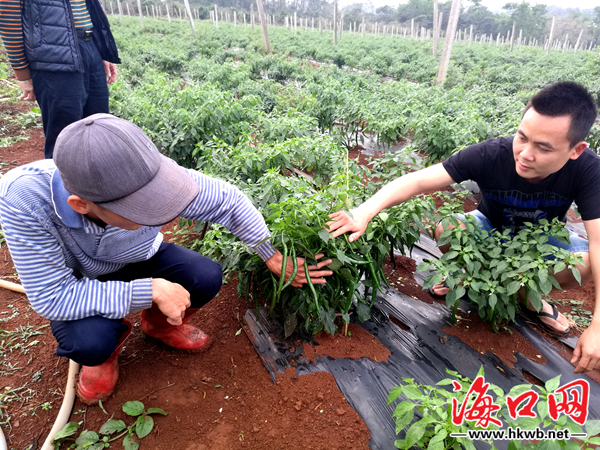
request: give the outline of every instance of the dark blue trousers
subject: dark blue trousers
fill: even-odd
[[[100,281],[116,280],[125,282],[145,278],[162,278],[181,285],[190,293],[191,308],[200,308],[217,295],[222,283],[222,270],[219,264],[191,250],[169,243],[162,243],[157,253],[150,260],[130,264],[115,272],[99,277]],[[84,366],[93,366],[101,364],[109,358],[117,346],[120,338],[127,328],[120,319],[110,319],[100,316],[94,316],[72,321],[51,321],[51,329],[58,342],[57,355],[67,357]]]
[[[61,131],[67,126],[90,115],[109,112],[109,94],[105,71],[102,59],[95,45],[92,40],[87,41],[79,40],[79,48],[85,72],[55,72],[39,70],[31,70],[33,88],[41,111],[45,141],[44,154],[47,159],[52,159],[55,142]]]

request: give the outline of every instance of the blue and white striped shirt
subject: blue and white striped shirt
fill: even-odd
[[[155,254],[163,239],[160,228],[144,226],[137,230],[126,230],[107,225],[104,229],[73,210],[66,201],[70,194],[64,187],[53,160],[42,160],[8,171],[0,181],[0,220],[14,263],[33,309],[48,320],[75,320],[96,315],[117,319],[135,311],[150,308],[152,301],[152,280],[148,278],[129,282],[111,281],[99,282],[96,277],[116,271],[129,263],[146,260]],[[188,219],[206,221],[222,224],[260,255],[264,261],[275,253],[268,239],[262,243],[270,234],[262,216],[243,193],[233,185],[192,170],[187,170],[200,186],[200,194],[180,216]]]

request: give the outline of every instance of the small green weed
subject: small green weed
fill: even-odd
[[[19,86],[16,82],[7,80],[8,70],[6,64],[0,63],[0,98],[8,100],[12,103],[17,102],[22,92]]]
[[[141,444],[134,438],[135,435],[139,439],[146,437],[152,430],[154,426],[154,421],[150,415],[155,414],[167,415],[167,412],[159,408],[148,408],[146,411],[144,404],[138,401],[130,401],[123,404],[122,409],[128,416],[137,418],[133,423],[127,426],[124,421],[111,418],[101,426],[100,431],[82,430],[77,438],[71,437],[77,433],[79,426],[84,422],[70,422],[60,431],[54,437],[53,442],[55,450],[59,450],[61,446],[74,442],[65,448],[79,450],[98,450],[111,447],[111,442],[115,441],[123,437],[122,445],[125,450],[137,450]],[[110,436],[116,434],[113,438]]]
[[[12,355],[27,355],[34,346],[38,345],[40,341],[32,338],[46,333],[40,330],[50,325],[46,325],[36,328],[30,325],[19,327],[13,330],[5,330],[0,328],[0,378],[12,376],[25,369],[33,361],[31,356],[24,367],[13,360]],[[19,409],[24,409],[23,415],[28,414],[35,415],[35,410],[42,405],[28,406],[36,403],[37,390],[30,384],[40,380],[43,372],[43,368],[37,372],[24,374],[24,378],[31,376],[31,380],[26,382],[20,387],[5,386],[0,393],[0,426],[6,426],[10,432],[12,428],[11,423],[13,419],[11,411]],[[0,311],[0,322],[6,322],[20,314],[18,308],[12,304],[8,304],[9,311]]]
[[[16,161],[12,160],[14,161],[0,161],[0,173],[4,173],[7,169],[8,171],[8,166],[10,166],[16,163]],[[0,242],[4,242],[4,236],[2,232],[2,239]],[[1,229],[0,231],[1,233]]]
[[[590,325],[592,318],[592,312],[583,308],[584,301],[564,299],[562,301],[563,305],[567,304],[571,306],[571,310],[570,313],[565,313],[565,316],[574,321],[578,328],[585,329]]]
[[[0,148],[3,147],[8,147],[18,142],[27,140],[30,138],[27,136],[9,136],[11,137],[6,137],[0,138]]]
[[[19,408],[19,405],[29,404],[35,401],[36,391],[28,387],[29,382],[26,382],[23,386],[16,388],[6,386],[3,391],[0,391],[0,426],[8,427],[9,433],[12,432],[12,422],[11,407]],[[34,415],[36,406],[28,409]],[[20,367],[14,367],[14,371],[21,369]]]
[[[30,110],[31,111],[20,113],[14,118],[14,122],[18,125],[23,129],[33,126],[41,126],[41,111],[39,107],[35,107]]]

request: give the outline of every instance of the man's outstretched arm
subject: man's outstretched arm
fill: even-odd
[[[187,170],[200,186],[200,192],[198,196],[181,215],[185,218],[222,224],[230,231],[247,245],[255,250],[275,275],[280,276],[283,259],[283,255],[271,246],[270,233],[261,214],[253,205],[249,198],[233,185],[222,180],[210,177],[193,170]],[[308,266],[309,275],[313,284],[325,284],[325,277],[331,275],[332,271],[323,268],[332,261],[327,260]],[[300,287],[307,282],[306,274],[302,271],[298,271],[291,286]],[[285,280],[287,280],[292,272],[291,258],[288,258]],[[298,258],[298,265],[302,266],[304,258]],[[315,259],[319,259],[324,255],[316,255]]]
[[[350,211],[350,215],[343,211],[339,211],[329,215],[332,221],[326,223],[334,238],[348,232],[353,233],[348,237],[351,242],[359,238],[364,232],[370,220],[382,210],[399,204],[417,195],[430,190],[436,190],[455,182],[452,178],[441,163],[415,172],[409,173],[389,183],[364,203]]]

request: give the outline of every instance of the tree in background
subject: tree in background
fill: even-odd
[[[371,13],[366,11],[363,3],[356,3],[343,8],[344,18],[344,23],[351,23],[355,22],[358,24],[362,23],[363,17],[365,17],[365,20],[370,21]]]
[[[431,29],[433,26],[433,4],[432,0],[409,0],[408,4],[402,4],[398,6],[397,13],[397,20],[401,23],[405,24],[411,21],[411,19],[415,19],[415,26],[422,26]],[[444,2],[438,2],[439,11],[443,14],[443,28],[444,30],[449,16],[452,0]]]
[[[505,20],[498,31],[505,34],[509,29],[511,30],[514,22],[516,25],[516,30],[523,30],[523,36],[527,38],[531,37],[542,41],[548,33],[548,26],[550,19],[547,14],[546,5],[539,5],[531,6],[528,2],[518,3],[506,3],[503,7],[510,15],[507,21]]]
[[[515,32],[518,37],[520,30],[525,40],[536,39],[541,44],[548,38],[552,14],[556,14],[557,18],[553,38],[563,42],[568,34],[570,46],[574,46],[582,29],[581,47],[588,48],[590,41],[596,45],[600,45],[600,6],[584,11],[569,9],[548,8],[544,5],[533,5],[527,1],[506,3],[501,13],[494,13],[482,4],[482,0],[468,0],[461,10],[458,26],[460,30],[469,29],[472,24],[474,34],[492,36],[495,41],[498,34],[505,37],[515,22]],[[375,22],[392,26],[399,25],[409,29],[413,19],[415,30],[418,34],[421,27],[433,29],[433,0],[411,0],[396,7],[390,6],[375,7],[371,0],[349,5],[342,8],[345,29],[352,23],[362,23],[363,19],[371,26]],[[314,18],[333,19],[333,0],[263,0],[265,13],[274,16],[277,24],[282,24],[287,16],[293,17],[295,12],[299,19]],[[233,16],[232,12],[237,10],[239,23],[243,13],[248,14],[255,0],[189,0],[192,8],[197,10],[200,19],[208,19],[216,4],[219,10],[230,14],[230,21]],[[144,12],[146,6],[159,5],[166,6],[170,4],[173,10],[184,9],[183,0],[141,0]],[[442,30],[446,30],[451,8],[451,0],[438,2],[439,11],[443,15]],[[137,11],[137,0],[120,0],[124,7],[128,4],[133,12]],[[398,0],[389,0],[390,5]]]
[[[375,12],[376,14],[376,21],[384,23],[388,23],[396,21],[397,9],[387,5],[382,7],[377,8]]]
[[[481,0],[471,0],[472,5],[465,11],[461,13],[459,20],[459,28],[466,28],[473,25],[473,32],[480,35],[485,34],[487,35],[492,34],[494,35],[498,32],[496,20],[496,15],[486,7],[481,4]]]
[[[593,38],[593,18],[583,14],[579,11],[572,11],[565,16],[558,17],[555,26],[555,32],[557,37],[563,41],[565,40],[568,34],[568,41],[570,45],[575,45],[579,34],[583,30],[581,41],[586,42]]]

